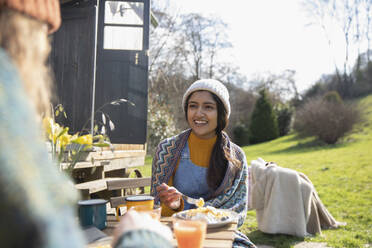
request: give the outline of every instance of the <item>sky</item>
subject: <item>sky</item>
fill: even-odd
[[[231,0],[227,1],[215,0],[172,0],[181,13],[195,12],[208,16],[218,16],[229,25],[228,33],[234,48],[231,55],[225,59],[230,60],[241,68],[241,73],[247,76],[248,80],[255,76],[269,72],[274,73],[279,73],[288,69],[296,71],[296,79],[298,90],[304,91],[317,81],[323,74],[333,73],[335,69],[334,62],[341,66],[343,59],[343,47],[341,42],[339,47],[330,50],[324,34],[318,25],[309,25],[311,22],[298,0]],[[335,32],[331,35],[342,35]]]

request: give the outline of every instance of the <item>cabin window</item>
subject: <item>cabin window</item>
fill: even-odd
[[[143,38],[142,33],[143,33],[142,28],[128,27],[106,26],[104,28],[104,49],[110,49],[133,50],[142,50],[142,42]]]
[[[144,18],[143,20],[144,12],[144,3],[136,2],[112,1],[106,1],[105,4],[104,30],[103,49],[130,50],[143,50],[143,32]]]

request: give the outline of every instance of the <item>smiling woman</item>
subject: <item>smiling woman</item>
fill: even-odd
[[[238,226],[242,225],[246,217],[248,194],[248,175],[246,158],[241,148],[231,142],[227,134],[223,131],[227,125],[231,110],[228,90],[221,82],[211,79],[202,79],[193,83],[184,94],[182,104],[187,122],[190,128],[178,135],[161,141],[153,159],[151,193],[155,198],[156,204],[161,203],[162,207],[162,215],[169,216],[175,213],[194,208],[195,206],[183,201],[182,194],[194,198],[206,198],[205,206],[231,210],[238,216]],[[233,247],[254,247],[247,237],[237,231]]]
[[[215,130],[217,127],[217,104],[213,97],[212,93],[205,91],[198,91],[190,95],[187,101],[188,105],[187,106],[187,110],[186,115],[188,123],[195,135],[202,139],[207,139],[212,138],[216,135]]]

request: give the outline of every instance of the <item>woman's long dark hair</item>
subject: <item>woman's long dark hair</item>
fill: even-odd
[[[227,111],[219,97],[217,97],[214,93],[210,92],[217,105],[217,126],[215,130],[217,137],[215,144],[212,151],[208,169],[207,174],[207,182],[209,187],[214,191],[219,187],[223,180],[228,166],[228,161],[226,157],[224,148],[226,144],[226,140],[222,134],[222,132],[228,124]],[[185,115],[187,121],[188,117],[187,115],[188,103],[190,98],[192,94],[190,94],[187,99],[184,108]]]

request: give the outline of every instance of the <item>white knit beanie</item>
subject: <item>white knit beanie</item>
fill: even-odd
[[[223,103],[227,112],[227,118],[229,118],[231,110],[230,105],[229,98],[229,94],[227,89],[222,83],[217,80],[211,79],[202,79],[194,82],[186,91],[183,97],[182,104],[184,110],[185,108],[186,100],[193,92],[203,90],[211,92],[215,94]]]

